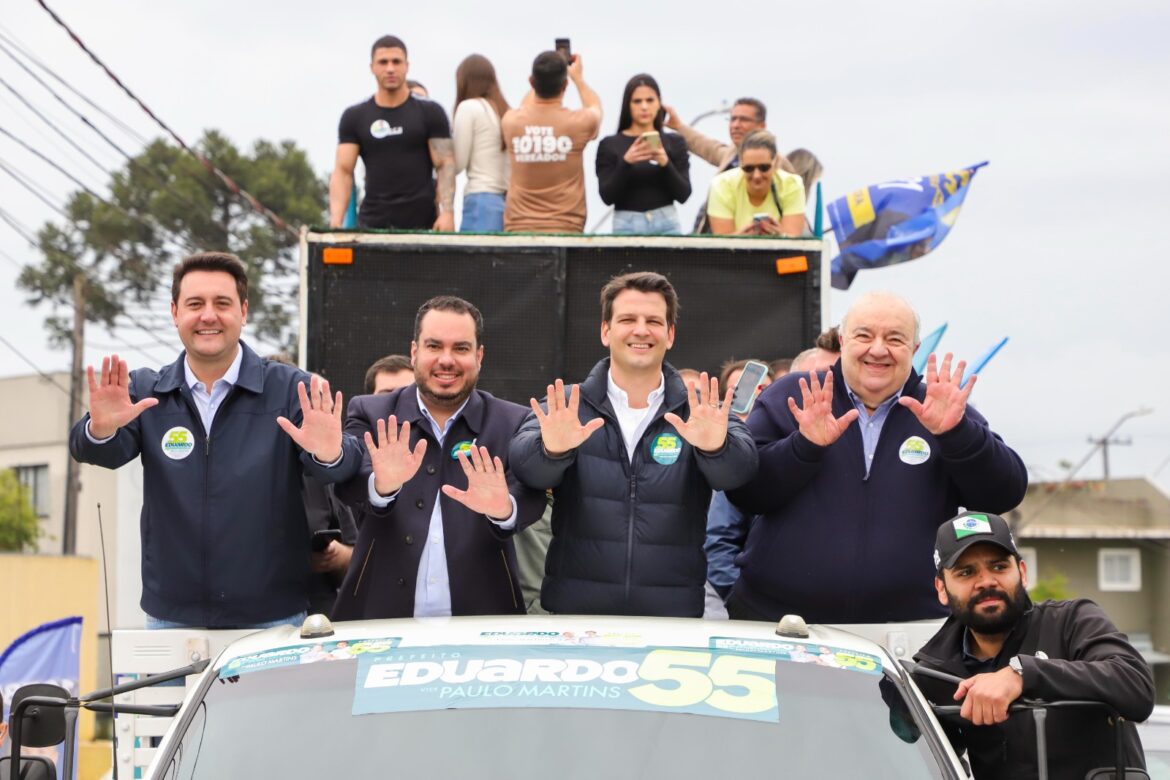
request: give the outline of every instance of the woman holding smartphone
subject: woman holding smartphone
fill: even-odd
[[[453,134],[457,173],[467,172],[460,232],[502,232],[505,198],[508,182],[508,161],[501,129],[501,117],[510,108],[500,89],[493,66],[487,58],[473,53],[461,62],[456,71],[456,100],[453,124]]]
[[[800,236],[805,224],[805,190],[800,176],[783,170],[776,165],[777,148],[774,136],[766,130],[756,130],[744,137],[739,150],[739,166],[716,176],[710,187],[707,210],[712,234]]]
[[[613,234],[681,234],[675,201],[685,202],[691,194],[688,153],[685,141],[678,134],[662,132],[665,113],[662,108],[658,83],[648,74],[639,74],[630,79],[625,88],[617,133],[603,139],[598,146],[596,166],[601,198],[607,204],[614,205]]]

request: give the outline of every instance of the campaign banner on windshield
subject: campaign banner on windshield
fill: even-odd
[[[236,657],[222,666],[218,673],[220,679],[263,670],[321,662],[351,660],[367,654],[381,654],[397,646],[400,641],[399,637],[385,637],[349,641],[339,640],[282,647]]]
[[[382,655],[365,654],[359,660],[353,709],[354,715],[460,708],[582,708],[663,711],[774,722],[778,721],[775,668],[778,658],[703,649],[679,648],[540,646],[456,646],[401,648]]]

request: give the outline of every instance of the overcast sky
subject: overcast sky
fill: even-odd
[[[824,161],[826,198],[889,179],[932,174],[990,159],[975,178],[956,228],[939,250],[919,262],[859,274],[850,291],[830,296],[832,322],[865,290],[892,289],[912,300],[927,330],[950,323],[942,348],[972,359],[1005,335],[1012,340],[984,372],[973,398],[992,425],[1021,455],[1037,479],[1059,478],[1061,458],[1077,462],[1089,451],[1088,436],[1103,434],[1124,413],[1148,406],[1154,413],[1128,421],[1120,432],[1134,443],[1110,450],[1113,476],[1150,476],[1170,492],[1170,356],[1167,252],[1152,230],[1170,206],[1170,103],[1164,97],[1170,78],[1170,4],[1153,0],[1119,0],[1108,5],[1052,1],[957,3],[917,0],[769,4],[731,17],[710,3],[635,4],[600,0],[577,6],[510,1],[397,4],[280,2],[49,0],[50,4],[155,112],[190,142],[212,126],[245,147],[256,139],[294,139],[324,176],[332,166],[339,112],[372,93],[367,47],[380,33],[398,34],[410,47],[411,72],[450,113],[456,64],[468,53],[481,52],[495,63],[507,99],[519,102],[533,55],[569,35],[606,110],[602,133],[614,133],[622,88],[632,74],[647,71],[660,80],[664,98],[687,119],[741,95],[756,95],[769,105],[768,123],[784,150],[807,146]],[[32,0],[7,0],[0,27],[97,102],[148,137],[159,132]],[[0,223],[0,333],[42,370],[65,370],[70,356],[48,346],[40,317],[15,289],[17,265],[37,258],[12,228]],[[106,178],[0,87],[0,125],[49,153],[96,189]],[[110,169],[121,158],[0,54],[0,74]],[[1,137],[0,159],[33,176],[60,202],[75,186]],[[0,172],[0,206],[34,230],[54,214]],[[134,365],[169,362],[175,353],[144,333],[126,330],[116,334],[157,359],[122,348]],[[695,195],[682,211],[687,225],[711,175],[709,165],[692,159]],[[0,377],[30,373],[28,365],[0,343]],[[116,339],[92,327],[87,360],[98,359]],[[589,147],[590,226],[601,215]],[[725,139],[726,121],[709,118],[698,129]],[[133,152],[140,147],[116,129],[112,136]],[[1100,475],[1099,456],[1081,474]]]

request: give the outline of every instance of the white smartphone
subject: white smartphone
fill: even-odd
[[[768,373],[768,366],[760,362],[752,360],[747,362],[736,384],[731,403],[730,409],[732,413],[742,416],[749,413],[761,389],[761,384]]]

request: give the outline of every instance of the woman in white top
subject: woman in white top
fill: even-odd
[[[453,133],[457,171],[467,173],[460,232],[502,232],[505,197],[508,183],[507,157],[499,121],[509,107],[499,87],[494,68],[487,58],[473,53],[462,61],[456,71],[456,101],[454,113]]]

